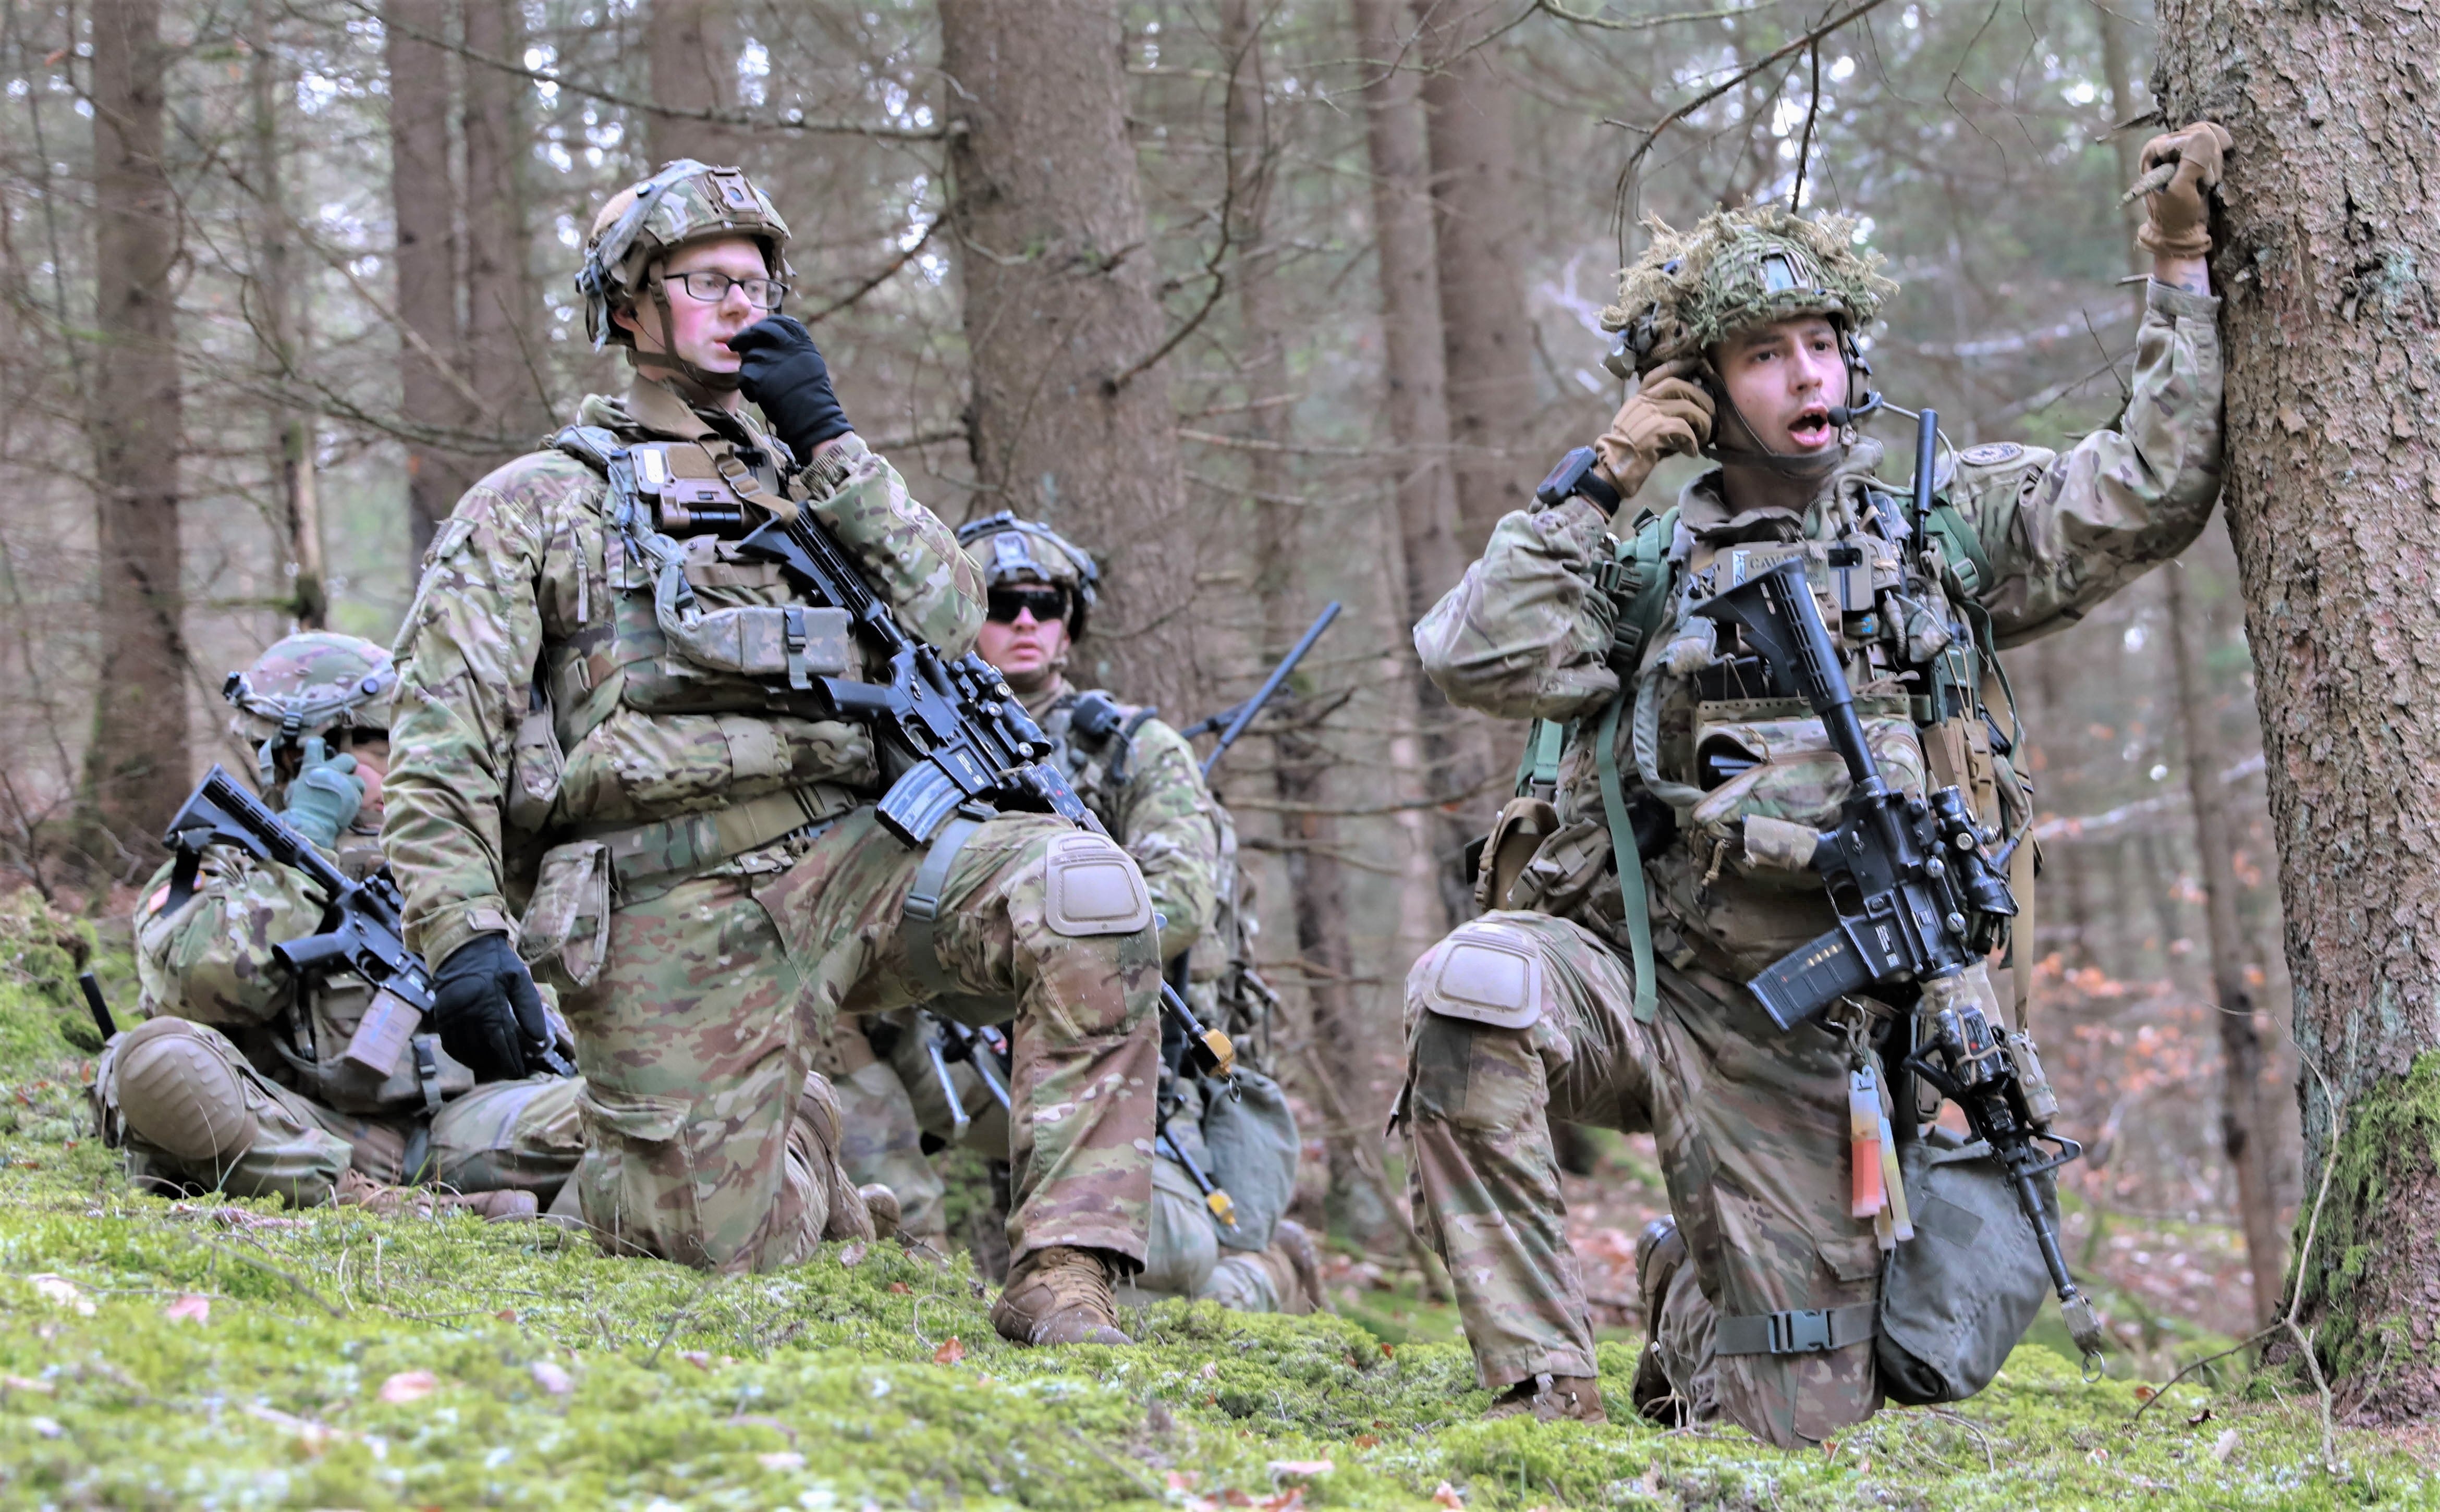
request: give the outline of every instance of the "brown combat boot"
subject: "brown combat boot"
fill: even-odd
[[[1671,1279],[1690,1255],[1673,1217],[1662,1217],[1646,1225],[1637,1246],[1637,1280],[1647,1343],[1639,1359],[1629,1396],[1638,1415],[1669,1428],[1683,1426],[1687,1418],[1686,1406],[1665,1376],[1653,1337],[1657,1336],[1659,1313]]]
[[[1540,1421],[1571,1420],[1594,1424],[1608,1423],[1596,1379],[1549,1376],[1547,1388],[1539,1384],[1542,1378],[1529,1378],[1507,1388],[1484,1413],[1485,1421],[1530,1414]]]
[[[1134,1342],[1117,1327],[1110,1268],[1100,1252],[1066,1246],[1054,1246],[1029,1253],[1014,1263],[990,1316],[999,1335],[1023,1345],[1045,1345],[1081,1343],[1129,1344]]]
[[[872,1183],[858,1187],[856,1194],[869,1214],[876,1238],[885,1240],[898,1237],[903,1216],[901,1203],[893,1190],[884,1183]]]
[[[1289,1262],[1301,1298],[1291,1301],[1283,1298],[1282,1312],[1298,1315],[1333,1310],[1324,1295],[1316,1248],[1308,1232],[1300,1223],[1282,1218],[1275,1223],[1273,1248],[1283,1252]]]

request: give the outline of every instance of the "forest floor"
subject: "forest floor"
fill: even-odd
[[[1413,1272],[1339,1254],[1330,1264],[1337,1315],[1287,1320],[1166,1302],[1127,1318],[1138,1347],[1020,1350],[996,1340],[975,1275],[880,1244],[827,1245],[813,1262],[776,1274],[709,1279],[673,1265],[609,1258],[560,1228],[156,1199],[134,1193],[89,1129],[90,1041],[72,978],[93,937],[19,898],[0,901],[0,1507],[1147,1507],[1951,1508],[2440,1506],[2440,1451],[2431,1435],[2325,1432],[2318,1400],[2284,1377],[2207,1372],[2167,1389],[2115,1376],[2088,1383],[2059,1352],[2029,1342],[1985,1393],[1950,1410],[1890,1410],[1813,1453],[1782,1454],[1733,1430],[1479,1421],[1484,1402],[1447,1307],[1425,1300]],[[1602,1180],[1580,1183],[1577,1224],[1592,1292],[1610,1303],[1599,1353],[1606,1396],[1623,1404],[1635,1361],[1631,1236],[1658,1197],[1633,1147],[1607,1148]],[[2133,1363],[2159,1380],[2207,1350],[2207,1334],[2166,1326],[2159,1297],[2128,1303],[2121,1331],[2160,1336]],[[2162,1254],[2191,1237],[2137,1238]]]

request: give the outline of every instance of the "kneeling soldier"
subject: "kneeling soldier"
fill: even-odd
[[[849,685],[888,679],[845,611],[739,543],[752,529],[811,516],[905,630],[949,657],[968,649],[981,617],[981,585],[952,535],[848,426],[824,361],[801,325],[775,314],[785,293],[787,225],[743,172],[680,160],[612,198],[596,220],[579,279],[594,341],[626,348],[637,377],[623,398],[591,397],[551,448],[515,460],[470,489],[437,539],[400,642],[403,706],[384,842],[405,894],[409,933],[433,962],[443,1042],[512,1045],[529,963],[559,986],[585,1080],[583,1212],[611,1244],[713,1270],[768,1269],[805,1257],[817,1231],[782,1178],[782,1140],[817,1030],[835,1015],[881,1012],[929,994],[942,976],[965,991],[1016,1000],[1011,1278],[994,1316],[1001,1332],[1029,1343],[1121,1342],[1109,1295],[1114,1270],[1141,1265],[1151,1182],[1157,968],[1151,905],[1137,869],[1110,841],[1047,815],[960,812],[918,849],[885,828],[874,802],[896,776]]]
[[[113,1039],[99,1063],[95,1091],[107,1140],[122,1146],[138,1184],[256,1197],[276,1193],[301,1206],[339,1201],[398,1202],[388,1188],[428,1183],[448,1194],[441,1201],[498,1217],[529,1216],[557,1196],[581,1156],[575,1080],[550,1076],[481,1082],[426,1034],[411,1038],[386,1076],[343,1057],[374,994],[363,981],[345,973],[302,983],[274,956],[275,945],[320,933],[326,901],[305,874],[217,844],[203,851],[188,896],[176,896],[173,861],[146,886],[135,917],[143,1022]],[[395,676],[388,653],[366,640],[312,631],[286,637],[226,685],[235,734],[257,751],[261,789],[288,825],[358,876],[381,863],[376,843]]]
[[[2221,365],[2200,227],[2227,138],[2207,124],[2151,143],[2154,267],[2125,418],[2063,453],[2002,442],[1957,452],[1923,510],[1875,479],[1881,447],[1857,435],[1858,337],[1890,292],[1850,222],[1764,207],[1713,214],[1687,235],[1661,230],[1605,316],[1641,386],[1593,450],[1552,473],[1536,508],[1505,517],[1480,560],[1415,631],[1426,671],[1455,703],[1534,721],[1518,792],[1484,849],[1477,895],[1489,910],[1420,958],[1408,979],[1408,1078],[1399,1104],[1419,1221],[1448,1263],[1482,1386],[1498,1395],[1493,1410],[1602,1418],[1586,1301],[1566,1234],[1552,1120],[1655,1132],[1674,1209],[1638,1256],[1651,1335],[1633,1395],[1654,1415],[1725,1416],[1783,1448],[1816,1442],[1874,1413],[1891,1383],[1875,1350],[1889,1218],[1856,1216],[1881,1188],[1874,1104],[1911,1140],[1929,1113],[1888,1101],[1915,999],[1895,982],[1866,987],[1784,1033],[1744,984],[1838,922],[1809,854],[1814,833],[1839,826],[1849,777],[1806,703],[1785,701],[1693,606],[1794,558],[1824,610],[1869,745],[1893,787],[1917,795],[1957,786],[1998,855],[2031,819],[2020,738],[1995,652],[2060,628],[2198,535],[2219,489]],[[1716,463],[1659,518],[1612,519],[1663,454],[1701,450]],[[1981,1264],[1927,1223],[1925,1263]],[[1985,999],[1994,997],[1980,961],[1965,975]]]

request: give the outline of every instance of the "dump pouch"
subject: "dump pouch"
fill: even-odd
[[[1890,1254],[1884,1273],[1875,1360],[1890,1400],[1909,1406],[1961,1400],[1977,1393],[1993,1379],[2052,1292],[2050,1278],[2031,1228],[2003,1172],[1981,1142],[1955,1148],[1928,1139],[1901,1146],[1901,1171],[1917,1234]],[[2057,1219],[2054,1183],[2048,1174],[2036,1179],[2054,1225]]]

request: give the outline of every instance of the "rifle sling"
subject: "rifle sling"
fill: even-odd
[[[1621,715],[1629,695],[1623,687],[1604,712],[1596,737],[1596,757],[1601,793],[1621,890],[1623,921],[1628,934],[1634,976],[1633,1014],[1638,1023],[1652,1023],[1657,1010],[1653,940],[1642,861],[1624,796],[1616,748]]]
[[[981,822],[962,812],[953,816],[935,836],[906,895],[903,909],[905,944],[908,972],[918,985],[936,997],[956,994],[960,986],[944,970],[937,955],[935,926],[942,909],[942,897],[951,868],[960,851],[981,827]]]

